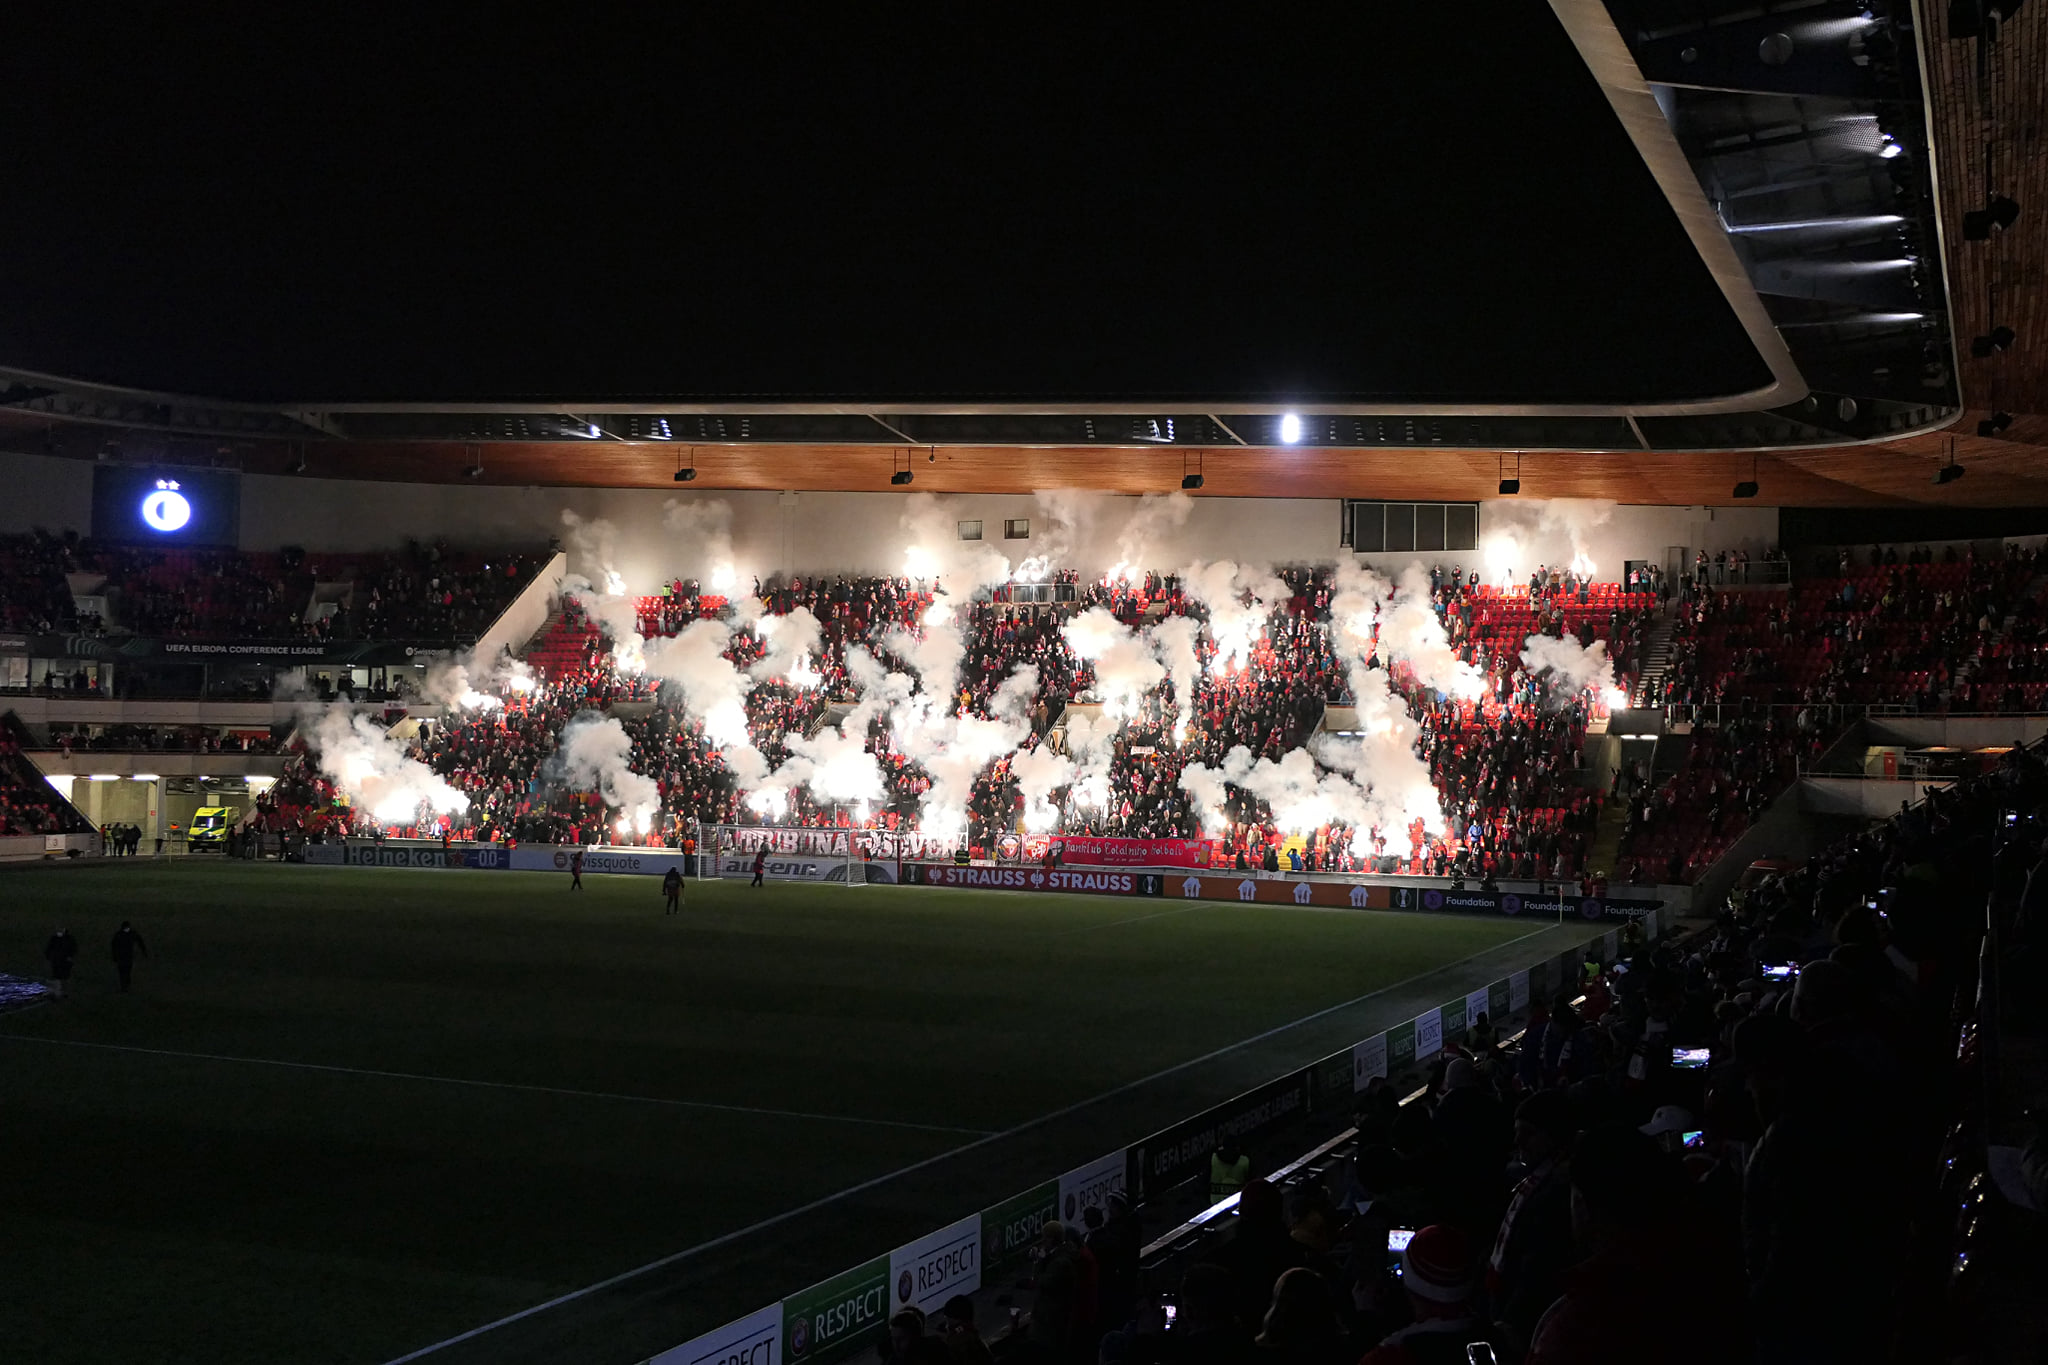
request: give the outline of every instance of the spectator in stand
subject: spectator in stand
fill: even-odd
[[[1295,1268],[1283,1272],[1272,1287],[1271,1300],[1255,1343],[1259,1365],[1348,1365],[1358,1358],[1340,1319],[1335,1292],[1328,1280],[1311,1269]]]
[[[1690,1206],[1690,1193],[1676,1163],[1633,1127],[1615,1126],[1591,1129],[1576,1144],[1570,1166],[1573,1232],[1586,1258],[1564,1272],[1563,1294],[1538,1321],[1527,1365],[1575,1365],[1634,1360],[1711,1365],[1742,1359],[1747,1351],[1742,1292],[1728,1257]],[[1696,1312],[1675,1313],[1677,1304],[1695,1305]]]
[[[1381,1339],[1360,1361],[1358,1365],[1464,1365],[1468,1344],[1492,1341],[1484,1315],[1479,1310],[1479,1286],[1468,1239],[1455,1227],[1431,1226],[1416,1231],[1401,1255],[1401,1282],[1412,1322]]]
[[[1514,1143],[1519,1172],[1494,1240],[1486,1274],[1492,1317],[1507,1344],[1521,1346],[1530,1340],[1538,1318],[1559,1293],[1562,1273],[1571,1260],[1573,1238],[1568,1155],[1575,1128],[1570,1100],[1560,1090],[1541,1090],[1521,1102],[1514,1120]]]

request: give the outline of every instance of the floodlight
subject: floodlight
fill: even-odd
[[[2004,431],[2012,425],[2014,419],[2011,414],[1996,410],[1988,419],[1980,420],[1976,433],[1981,437],[1993,437]]]
[[[1964,476],[1965,468],[1961,465],[1952,461],[1936,469],[1932,482],[1937,485],[1944,485],[1955,481]]]
[[[1737,499],[1748,499],[1757,497],[1760,489],[1757,481],[1753,479],[1739,482],[1735,485],[1732,491],[1732,496]]]
[[[1292,444],[1300,442],[1302,435],[1302,421],[1298,414],[1288,413],[1281,417],[1279,425],[1279,438],[1284,443]]]
[[[1181,484],[1181,489],[1188,491],[1200,490],[1204,484],[1204,475],[1197,473],[1184,475]]]
[[[673,477],[676,482],[687,482],[695,480],[698,472],[692,467],[677,470]]]
[[[1500,496],[1514,496],[1520,493],[1521,479],[1517,478],[1504,478],[1499,481],[1498,489]]]
[[[893,473],[890,481],[893,486],[906,486],[911,484],[914,476],[910,470],[904,469]]]
[[[1974,358],[1986,358],[1996,353],[2001,353],[2011,348],[2016,339],[2016,334],[2010,326],[2000,325],[1993,328],[1989,333],[1972,338],[1971,353]]]

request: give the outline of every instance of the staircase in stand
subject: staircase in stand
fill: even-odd
[[[1638,708],[1654,707],[1661,699],[1662,683],[1674,653],[1673,642],[1677,621],[1674,613],[1667,607],[1660,614],[1645,642],[1642,668],[1631,695],[1631,706]]]
[[[2015,598],[2010,609],[2005,612],[1994,630],[1974,654],[1962,661],[1953,673],[1950,686],[1951,692],[1959,685],[1968,681],[1973,676],[1986,653],[1994,646],[2007,641],[2017,620],[2017,608],[2023,603],[2037,600],[2048,585],[2048,573],[2036,573]]]
[[[1626,799],[1615,799],[1604,804],[1586,859],[1585,867],[1591,872],[1612,876],[1619,858],[1619,848],[1626,822],[1628,803]]]

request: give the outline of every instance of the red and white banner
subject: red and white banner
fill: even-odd
[[[1046,843],[1059,848],[1063,863],[1079,865],[1125,867],[1208,867],[1213,846],[1206,840],[1176,839],[1131,839],[1063,835],[1039,841],[1035,847],[1027,840],[1027,853],[1034,858],[1042,857]]]

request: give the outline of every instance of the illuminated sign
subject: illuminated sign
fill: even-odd
[[[158,480],[154,491],[147,494],[142,501],[140,511],[144,523],[156,532],[169,533],[183,529],[190,521],[192,514],[191,505],[179,489],[179,484],[174,480]]]

